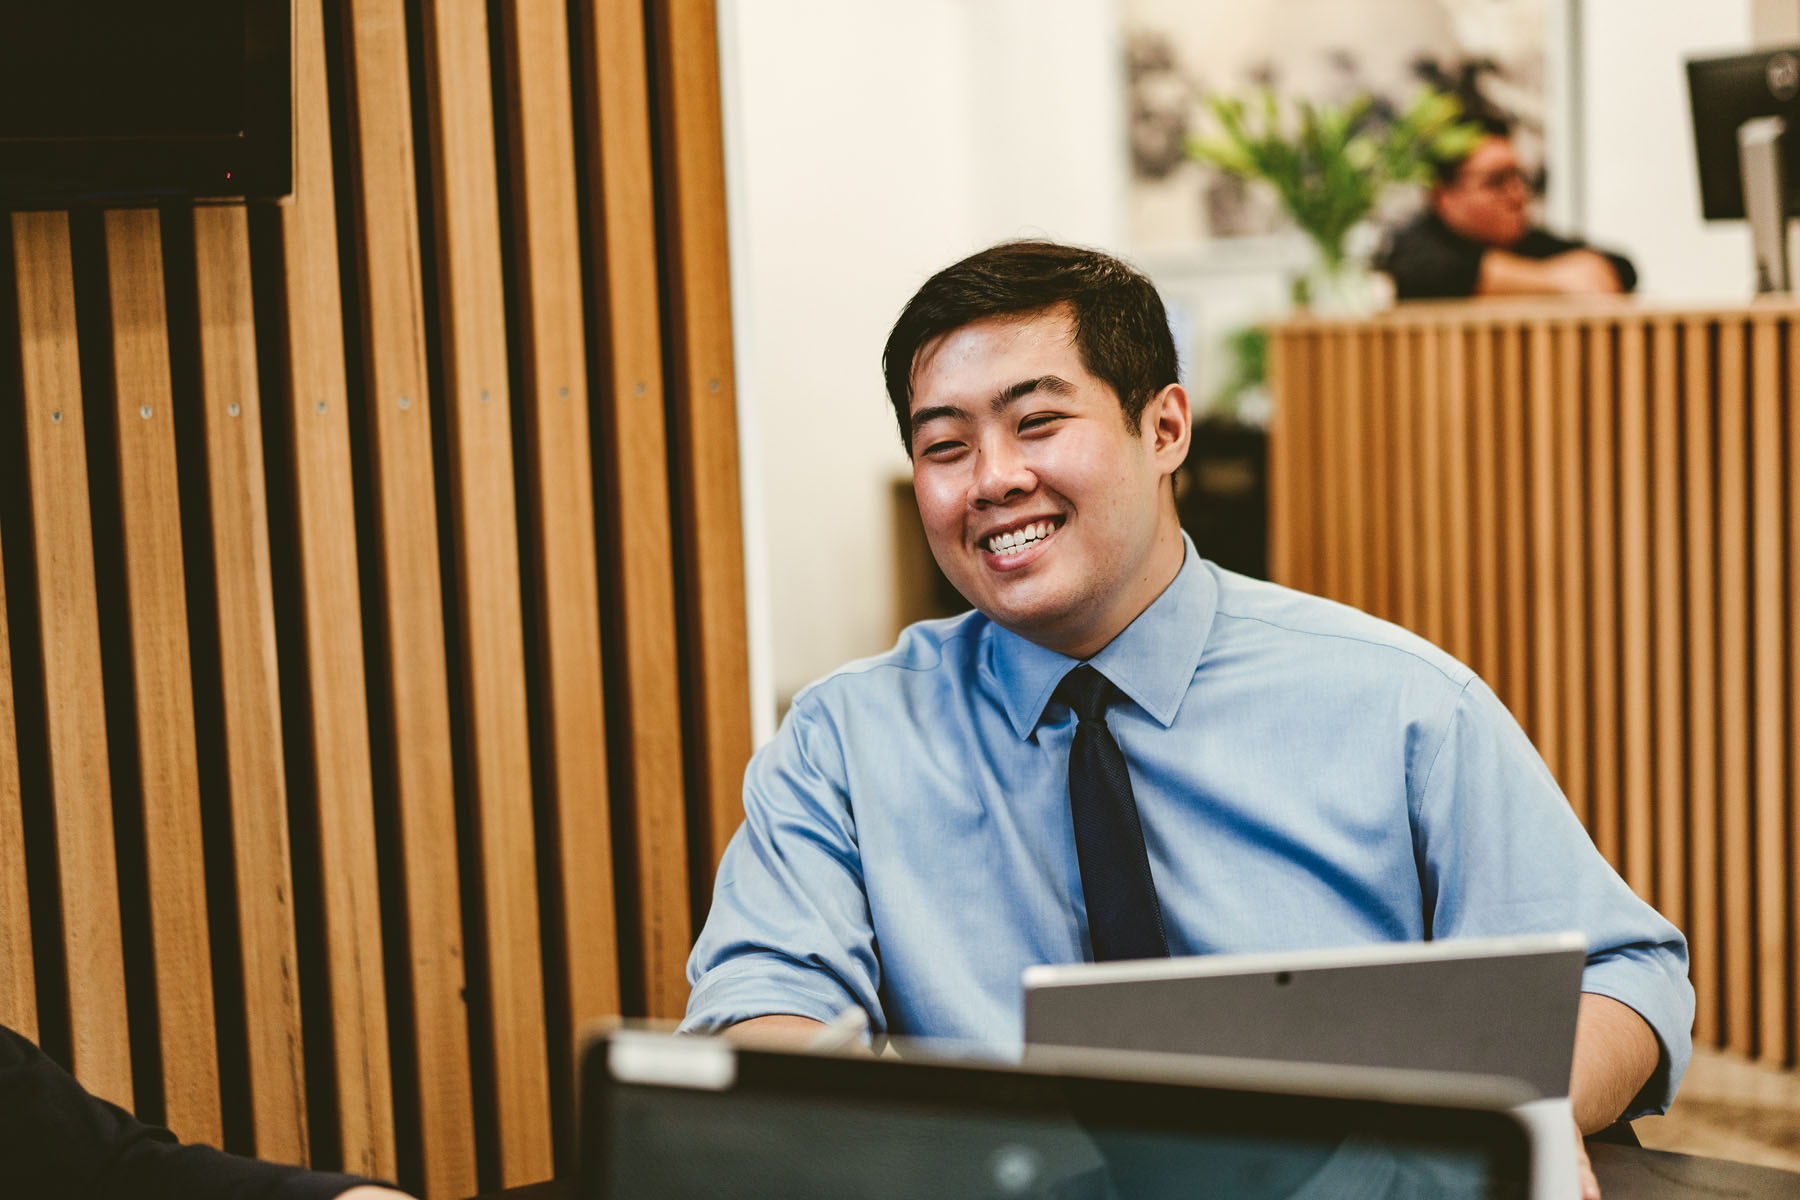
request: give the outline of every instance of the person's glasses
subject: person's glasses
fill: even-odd
[[[1516,165],[1494,170],[1465,180],[1465,184],[1470,187],[1491,192],[1502,192],[1515,187],[1528,188],[1528,178],[1522,169]]]

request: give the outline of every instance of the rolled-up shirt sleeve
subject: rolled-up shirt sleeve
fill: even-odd
[[[886,1031],[879,995],[881,978],[841,746],[833,725],[801,692],[773,742],[758,752],[747,769],[744,792],[746,819],[729,844],[716,877],[711,910],[687,965],[691,990],[683,1032],[711,1032],[753,1017],[786,1013],[828,1022],[851,1005],[864,1009],[874,1032]]]
[[[1662,1050],[1658,1068],[1624,1114],[1628,1118],[1665,1111],[1690,1060],[1694,994],[1689,980],[1686,941],[1680,931],[1632,891],[1597,850],[1542,761],[1508,711],[1485,685],[1473,677],[1462,691],[1414,795],[1416,850],[1432,937],[1467,936],[1578,929],[1588,938],[1589,952],[1582,988],[1628,1005],[1649,1024]]]

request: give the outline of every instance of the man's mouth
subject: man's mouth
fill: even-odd
[[[991,555],[1002,556],[1017,553],[1047,538],[1062,525],[1061,517],[1036,521],[1011,530],[992,535],[981,542],[984,550]]]

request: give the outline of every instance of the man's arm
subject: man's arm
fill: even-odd
[[[1580,247],[1543,259],[1530,258],[1498,249],[1490,249],[1483,253],[1476,288],[1478,295],[1620,294],[1624,289],[1613,264],[1596,251]]]
[[[1629,1006],[1602,994],[1582,993],[1578,1018],[1570,1090],[1576,1125],[1585,1136],[1605,1128],[1617,1120],[1648,1081],[1659,1064],[1661,1052],[1657,1038],[1643,1018]]]
[[[783,1048],[804,1047],[828,1027],[824,1022],[798,1015],[780,1014],[754,1018],[731,1025],[720,1032],[746,1044]]]

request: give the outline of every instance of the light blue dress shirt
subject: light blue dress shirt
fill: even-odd
[[[1664,1061],[1628,1116],[1665,1108],[1688,1061],[1693,1003],[1683,935],[1634,894],[1600,856],[1513,716],[1469,669],[1410,632],[1332,602],[1233,574],[1199,559],[1190,541],[1177,580],[1091,662],[1121,690],[1106,718],[1127,759],[1172,955],[1266,951],[1579,928],[1592,947],[1583,987],[1627,1003],[1653,1026]],[[889,653],[849,665],[799,693],[776,739],[753,758],[745,778],[746,818],[720,864],[710,916],[689,962],[688,1029],[711,1029],[759,1015],[787,1012],[827,1021],[851,1004],[866,1009],[874,1031],[1017,1045],[1022,1031],[1022,968],[1092,958],[1067,794],[1067,761],[1076,717],[1051,693],[1074,662],[971,614],[910,626]]]

